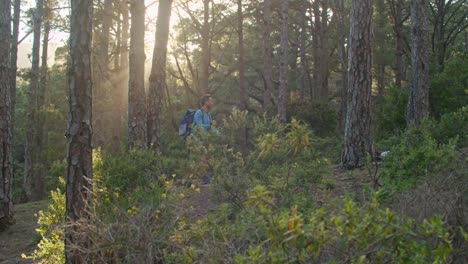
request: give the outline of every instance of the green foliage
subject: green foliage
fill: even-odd
[[[50,263],[65,263],[64,232],[65,210],[65,195],[59,188],[55,191],[51,191],[51,202],[46,210],[42,210],[38,212],[38,228],[36,229],[40,238],[38,245],[38,249],[33,252],[30,256],[22,255],[23,258],[30,259],[37,263],[43,264]],[[63,187],[66,185],[62,177],[60,183]]]
[[[419,128],[412,128],[397,138],[390,150],[390,154],[384,159],[382,171],[383,177],[387,187],[397,190],[404,190],[415,186],[418,179],[429,174],[439,172],[451,165],[455,158],[455,146],[456,140],[451,140],[446,144],[438,144],[431,134],[430,122],[426,120]]]
[[[446,63],[443,72],[431,75],[431,82],[429,95],[430,97],[430,107],[434,116],[439,117],[447,113],[453,112],[462,107],[468,105],[468,70],[468,58],[461,56],[460,57]]]
[[[61,186],[60,179],[62,179],[66,177],[67,166],[67,162],[64,158],[64,160],[58,160],[53,162],[49,170],[49,172],[46,176],[47,188],[47,190],[53,190],[53,188],[57,188]]]
[[[104,154],[105,158],[95,158],[97,171],[96,170],[96,175],[102,174],[100,176],[104,186],[108,187],[110,191],[118,191],[124,193],[130,193],[134,191],[138,188],[145,188],[151,182],[157,182],[160,180],[161,170],[161,162],[151,151],[141,150],[130,150],[129,152],[116,156],[109,155]],[[102,168],[100,162],[96,159],[102,159]],[[100,156],[99,152],[95,154]]]
[[[443,143],[447,143],[451,140],[458,138],[457,145],[459,147],[468,147],[468,106],[466,106],[461,108],[454,112],[448,113],[443,115],[438,122],[434,122],[433,127],[431,130],[434,137],[438,142]]]
[[[384,95],[381,101],[381,105],[379,110],[377,114],[377,133],[380,138],[389,136],[397,134],[401,131],[406,128],[406,111],[408,99],[409,94],[407,89],[402,88],[395,86],[389,86],[386,90]]]
[[[328,102],[305,100],[294,100],[288,107],[288,115],[304,122],[309,125],[316,135],[321,136],[328,136],[337,132],[337,111]]]
[[[298,206],[294,206],[289,210],[279,206],[274,192],[261,185],[257,185],[249,193],[245,208],[234,218],[230,220],[229,206],[221,206],[217,213],[203,221],[181,226],[175,230],[171,240],[175,247],[181,249],[167,255],[167,263],[183,262],[188,263],[215,263],[220,260],[238,263],[340,263],[344,262],[357,263],[446,263],[452,248],[446,226],[440,217],[433,218],[417,226],[412,220],[398,215],[389,209],[381,207],[377,193],[370,203],[358,204],[347,197],[344,202],[338,202],[332,207],[320,208],[303,214]]]

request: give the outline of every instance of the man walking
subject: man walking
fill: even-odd
[[[201,108],[195,112],[194,118],[193,122],[194,126],[200,126],[204,128],[208,131],[209,130],[213,127],[216,127],[217,124],[215,120],[213,120],[210,112],[212,108],[214,105],[214,101],[210,94],[206,94],[201,98],[200,102]]]

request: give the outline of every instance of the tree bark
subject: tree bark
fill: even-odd
[[[371,99],[372,79],[372,48],[371,50],[372,32],[373,0],[353,0],[351,9],[350,22],[349,49],[349,69],[347,99],[347,109],[345,131],[345,146],[342,161],[344,167],[350,169],[364,166],[366,159],[366,152],[374,156],[370,130],[371,124],[370,103]]]
[[[148,108],[148,146],[153,152],[158,153],[160,152],[160,146],[161,140],[160,136],[161,124],[161,113],[165,87],[167,86],[166,79],[167,44],[168,42],[172,0],[160,0],[158,10],[158,16],[156,24],[156,31],[155,44],[153,52],[153,57],[151,73],[149,80]]]
[[[339,129],[344,130],[346,121],[347,103],[348,72],[348,53],[346,44],[348,32],[343,26],[339,30],[339,44],[338,53],[341,71],[341,79],[342,85],[340,89],[340,97],[339,124]],[[344,3],[344,0],[336,0],[336,7],[333,11],[337,17],[339,25],[344,25],[346,20],[346,15]]]
[[[67,137],[67,161],[68,165],[66,187],[66,213],[67,227],[65,231],[65,251],[66,263],[89,263],[87,259],[83,258],[75,247],[82,247],[87,248],[88,242],[84,239],[82,234],[76,234],[70,224],[78,219],[87,217],[85,207],[91,200],[91,190],[92,168],[92,76],[91,54],[93,11],[93,1],[89,0],[71,0],[70,58],[68,76],[69,98],[69,111]]]
[[[109,72],[109,65],[110,61],[109,56],[109,47],[110,29],[112,22],[112,6],[112,0],[104,0],[103,14],[101,30],[97,35],[98,36],[96,48],[96,61],[94,61],[94,80],[95,86],[93,98],[94,98],[94,110],[93,116],[94,138],[93,136],[94,145],[101,147],[105,150],[109,150],[113,141],[115,133],[119,132],[114,129],[116,120],[113,120],[114,107],[113,105],[114,97],[113,85],[111,82]]]
[[[280,76],[278,108],[279,121],[282,123],[287,123],[287,117],[288,93],[288,43],[289,39],[288,34],[288,18],[289,0],[284,0],[281,5],[281,31],[280,54]]]
[[[11,103],[11,97],[12,88],[10,87],[12,83],[10,79],[11,77],[10,60],[11,30],[11,1],[0,1],[0,35],[2,36],[0,39],[0,160],[1,164],[0,175],[0,232],[13,223],[12,181],[13,179],[12,154],[11,143],[12,145],[12,135],[11,118],[12,114]]]
[[[271,107],[271,96],[273,88],[272,73],[272,60],[273,52],[272,54],[271,36],[270,38],[271,32],[272,23],[271,14],[271,0],[264,0],[263,7],[264,30],[263,35],[263,74],[264,82],[263,105],[263,110],[266,111]]]
[[[41,31],[44,0],[36,0],[36,9],[34,13],[33,37],[32,60],[32,65],[30,75],[30,81],[28,99],[28,110],[26,135],[24,160],[24,183],[23,187],[28,201],[40,199],[42,195],[41,188],[41,181],[35,178],[39,176],[35,174],[38,157],[37,149],[38,127],[38,118],[39,106],[38,102],[39,70]]]
[[[144,48],[145,26],[145,5],[144,0],[136,0],[131,2],[131,29],[130,36],[129,77],[128,100],[128,149],[139,148],[145,149],[147,146],[147,128],[145,90],[144,80],[145,76],[145,53]]]
[[[308,90],[311,92],[311,80],[309,72],[309,68],[307,60],[307,52],[306,48],[307,34],[308,27],[307,26],[307,18],[308,0],[302,0],[301,3],[302,10],[301,13],[301,19],[300,48],[300,68],[301,66],[300,72],[301,94],[303,98]],[[310,93],[310,98],[312,95]]]
[[[386,56],[386,46],[387,34],[385,26],[386,26],[387,22],[385,0],[376,0],[375,2],[376,16],[373,33],[374,32],[374,67],[376,75],[377,87],[379,101],[383,95],[385,87],[385,70],[387,65]],[[373,114],[377,111],[372,111]]]
[[[121,56],[120,67],[125,71],[127,70],[129,63],[129,48],[128,44],[129,38],[129,10],[128,3],[127,1],[123,1],[122,6],[122,30],[121,51]]]
[[[403,28],[403,0],[396,0],[391,2],[391,7],[393,19],[393,28],[395,36],[395,85],[398,87],[402,87],[402,82],[405,80],[404,75],[404,69],[405,65],[404,64],[405,48]]]
[[[12,36],[11,43],[11,58],[10,56],[11,64],[11,107],[13,114],[15,109],[16,101],[16,84],[17,64],[18,44],[19,28],[21,13],[21,0],[15,0],[13,8],[14,8]],[[14,127],[14,115],[11,115],[11,127]]]
[[[237,9],[238,21],[238,25],[237,32],[238,30],[239,59],[238,63],[239,77],[240,101],[240,106],[241,110],[247,110],[247,100],[245,84],[245,51],[244,46],[243,23],[243,19],[242,0],[237,0],[237,4],[238,10]]]
[[[412,60],[412,83],[409,97],[407,113],[407,126],[417,125],[421,122],[423,118],[427,117],[429,113],[429,33],[430,35],[428,15],[429,11],[429,4],[428,0],[411,0],[411,21],[412,43],[412,52],[411,56]]]
[[[314,17],[313,40],[313,47],[314,67],[313,71],[314,93],[313,99],[326,99],[328,96],[328,76],[329,58],[328,35],[328,6],[326,1],[314,1],[313,8]]]
[[[36,162],[35,169],[33,173],[34,177],[34,186],[36,186],[37,196],[37,200],[45,198],[47,194],[45,180],[45,175],[47,172],[42,162],[39,161],[43,154],[46,144],[46,133],[47,129],[45,126],[45,121],[43,109],[45,105],[48,81],[48,50],[49,38],[51,26],[50,21],[46,14],[51,11],[47,3],[45,3],[45,8],[44,20],[42,46],[41,64],[37,97],[37,111],[38,115],[36,116],[37,128],[36,143],[35,141],[36,151]]]
[[[199,72],[200,72],[198,85],[199,87],[198,91],[200,96],[209,92],[210,91],[209,87],[210,63],[211,59],[210,58],[210,20],[209,22],[210,14],[210,4],[211,0],[203,0],[204,10],[203,14],[204,16],[202,28],[201,45],[201,52],[202,52],[200,64],[200,68]]]
[[[242,0],[237,0],[237,4],[238,10],[237,14],[238,16],[238,33],[239,55],[239,60],[238,64],[239,76],[240,100],[240,109],[244,111],[247,110],[248,107],[245,83],[245,53],[244,46],[243,23],[243,17]],[[241,139],[240,144],[240,149],[241,153],[245,156],[247,155],[247,127],[241,128],[240,135]]]

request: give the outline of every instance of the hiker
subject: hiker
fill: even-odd
[[[211,130],[218,132],[215,129],[217,122],[213,120],[210,112],[214,105],[214,101],[210,94],[205,94],[200,101],[200,108],[195,113],[193,119],[193,125],[202,127],[208,131]],[[208,157],[204,155],[201,159],[201,165],[205,171],[202,175],[202,184],[209,184],[211,180],[211,174],[209,171]]]
[[[213,120],[210,112],[214,104],[214,101],[210,94],[206,94],[201,98],[200,103],[200,109],[199,109],[195,112],[193,122],[194,126],[200,126],[206,129],[206,130],[210,130],[212,127],[216,127],[217,123],[215,120]]]

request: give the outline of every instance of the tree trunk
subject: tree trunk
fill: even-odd
[[[387,52],[386,47],[387,33],[386,28],[387,21],[385,5],[385,0],[376,0],[375,2],[376,16],[373,33],[374,32],[374,67],[376,74],[377,88],[379,101],[383,95],[385,87],[385,71],[387,62],[386,61],[386,54]],[[377,111],[372,111],[373,114]]]
[[[209,21],[210,15],[210,7],[209,7],[211,0],[203,0],[204,8],[204,18],[202,27],[201,46],[201,52],[202,52],[200,64],[198,88],[199,94],[200,96],[209,92],[209,88],[210,62],[210,25]]]
[[[37,111],[38,115],[36,116],[37,128],[36,143],[35,141],[36,151],[36,160],[35,171],[33,172],[34,178],[34,186],[36,186],[37,195],[37,199],[41,199],[45,198],[47,194],[45,180],[45,175],[47,172],[44,165],[44,161],[39,161],[42,156],[43,158],[43,153],[46,146],[46,139],[45,116],[43,110],[45,103],[45,97],[48,83],[48,65],[47,61],[48,57],[48,50],[49,36],[51,27],[49,19],[44,22],[43,33],[42,50],[40,74],[37,97]],[[46,3],[44,9],[48,8]],[[50,10],[45,11],[50,13]]]
[[[131,2],[131,25],[130,40],[129,73],[128,108],[128,149],[139,148],[145,149],[147,146],[147,128],[145,92],[144,80],[145,76],[145,53],[144,48],[145,26],[145,7],[144,0],[136,0]]]
[[[373,0],[353,0],[350,15],[349,56],[349,70],[347,100],[347,109],[345,131],[345,147],[342,162],[344,167],[350,169],[364,166],[366,161],[366,153],[373,155],[371,135],[370,131],[371,125],[370,105],[372,85],[372,49],[371,51],[372,31]]]
[[[280,76],[278,108],[279,121],[282,123],[287,123],[287,117],[288,93],[288,43],[289,39],[288,34],[288,18],[289,0],[284,0],[281,5],[281,31],[280,54]]]
[[[314,65],[313,75],[314,87],[314,94],[313,99],[326,99],[328,96],[328,76],[329,58],[328,35],[328,6],[326,1],[314,1],[313,7],[314,19],[313,49]],[[320,8],[319,2],[322,4]]]
[[[244,111],[247,110],[247,100],[245,82],[245,52],[244,47],[243,24],[243,19],[242,0],[237,0],[237,4],[238,10],[237,14],[238,16],[238,33],[239,55],[239,65],[238,63],[239,75],[240,100],[240,109]],[[240,149],[241,153],[245,156],[247,155],[247,127],[241,128],[240,135],[241,139],[240,140]]]
[[[238,66],[239,74],[239,79],[240,99],[240,106],[241,110],[247,110],[247,101],[245,83],[245,52],[244,47],[243,24],[243,19],[242,0],[237,0],[237,4],[238,10],[237,9],[238,21],[238,26],[237,30],[238,34],[239,56]]]
[[[94,79],[95,87],[93,96],[94,100],[94,108],[93,119],[94,135],[93,140],[96,147],[101,147],[105,150],[109,150],[110,145],[114,140],[113,136],[119,131],[114,131],[114,124],[113,115],[114,107],[113,103],[114,95],[113,86],[110,81],[109,68],[109,47],[110,29],[112,22],[112,6],[112,0],[104,0],[103,14],[101,32],[98,33],[96,52],[96,59],[94,62]]]
[[[313,57],[313,80],[312,99],[320,99],[320,86],[321,82],[320,75],[320,67],[321,61],[320,56],[320,39],[321,27],[320,18],[321,20],[319,2],[317,0],[313,2],[313,14],[314,18],[313,27],[313,34],[312,41],[313,53],[312,51]]]
[[[303,10],[301,12],[301,19],[300,48],[300,56],[301,60],[300,68],[301,66],[300,72],[301,94],[304,98],[306,91],[310,91],[311,87],[311,81],[309,71],[309,67],[307,61],[307,52],[306,48],[307,32],[308,27],[307,26],[307,12],[308,0],[301,0],[301,6]],[[309,95],[312,96],[312,94]]]
[[[13,179],[12,155],[11,150],[12,136],[11,119],[12,113],[11,104],[11,97],[12,88],[10,87],[12,83],[10,80],[11,76],[10,62],[11,26],[11,1],[0,1],[0,35],[2,36],[0,39],[0,147],[0,159],[1,163],[0,178],[0,232],[13,223],[12,183]]]
[[[14,3],[13,28],[13,32],[11,42],[11,58],[10,56],[11,64],[11,105],[12,113],[14,112],[16,101],[16,86],[17,64],[18,44],[19,28],[21,12],[21,0],[15,0]],[[12,114],[11,117],[11,127],[14,127],[14,115]]]
[[[264,30],[263,37],[263,60],[264,82],[263,105],[263,110],[266,111],[271,107],[271,94],[273,89],[272,72],[272,55],[273,57],[271,42],[271,36],[270,38],[272,24],[271,13],[271,0],[264,0],[263,7]]]
[[[346,27],[339,27],[338,30],[338,59],[340,64],[341,72],[341,87],[339,87],[340,100],[340,104],[338,122],[339,129],[344,131],[345,125],[346,115],[347,109],[346,104],[348,80],[348,64],[347,39],[348,31]],[[345,9],[344,0],[336,0],[335,3],[335,8],[333,11],[333,15],[337,17],[338,25],[344,25],[346,20],[346,14]]]
[[[127,71],[127,70],[129,63],[129,48],[128,44],[129,38],[129,12],[128,3],[125,1],[123,1],[122,6],[122,18],[123,16],[122,23],[122,33],[121,48],[120,46],[121,52],[121,56],[120,67],[124,70],[122,71]]]
[[[321,31],[322,29],[320,40],[321,50],[320,55],[321,65],[320,63],[319,73],[321,77],[319,79],[321,80],[320,84],[320,99],[328,99],[329,83],[328,84],[329,74],[329,65],[330,57],[329,52],[330,54],[328,27],[328,6],[327,1],[322,1],[322,8],[321,13],[322,17],[320,23],[321,21]]]
[[[405,68],[404,62],[405,48],[403,28],[403,0],[394,0],[392,8],[394,26],[393,26],[395,37],[395,83],[397,87],[402,87],[402,83],[404,80],[404,66]]]
[[[39,72],[40,46],[41,36],[40,38],[43,13],[43,0],[36,0],[36,9],[34,13],[33,39],[32,58],[32,65],[30,75],[30,82],[28,98],[28,112],[24,160],[24,190],[28,201],[37,200],[41,197],[41,186],[35,185],[42,181],[34,178],[40,175],[35,175],[38,157],[37,152],[38,123],[38,113],[39,109],[38,100]]]
[[[166,85],[166,72],[167,50],[167,46],[169,34],[169,30],[171,11],[172,0],[160,0],[158,10],[158,16],[156,24],[156,31],[155,44],[153,52],[153,57],[151,73],[149,81],[148,108],[148,147],[156,153],[160,153],[160,146],[161,140],[160,136],[161,124],[161,114],[163,98]]]
[[[412,84],[408,102],[407,119],[407,126],[417,125],[421,122],[423,118],[427,117],[429,113],[429,33],[429,23],[428,18],[429,8],[429,4],[428,0],[411,0],[411,7],[412,51],[411,57],[412,59]]]
[[[114,64],[114,71],[116,72],[120,71],[120,60],[121,60],[120,56],[122,43],[121,44],[122,37],[122,33],[120,16],[120,12],[119,12],[117,17],[118,17],[117,21],[116,19],[117,27],[115,35],[116,41],[115,46],[116,44],[115,52],[113,60]]]
[[[86,217],[86,205],[90,203],[92,194],[88,191],[92,188],[90,181],[92,177],[92,77],[91,55],[93,8],[93,1],[89,0],[71,0],[70,58],[68,74],[69,98],[69,113],[67,137],[67,161],[68,165],[66,185],[66,213],[67,227],[65,230],[65,251],[66,263],[89,263],[88,260],[82,257],[76,247],[88,248],[88,242],[84,239],[82,234],[76,234],[70,224],[74,221]]]

